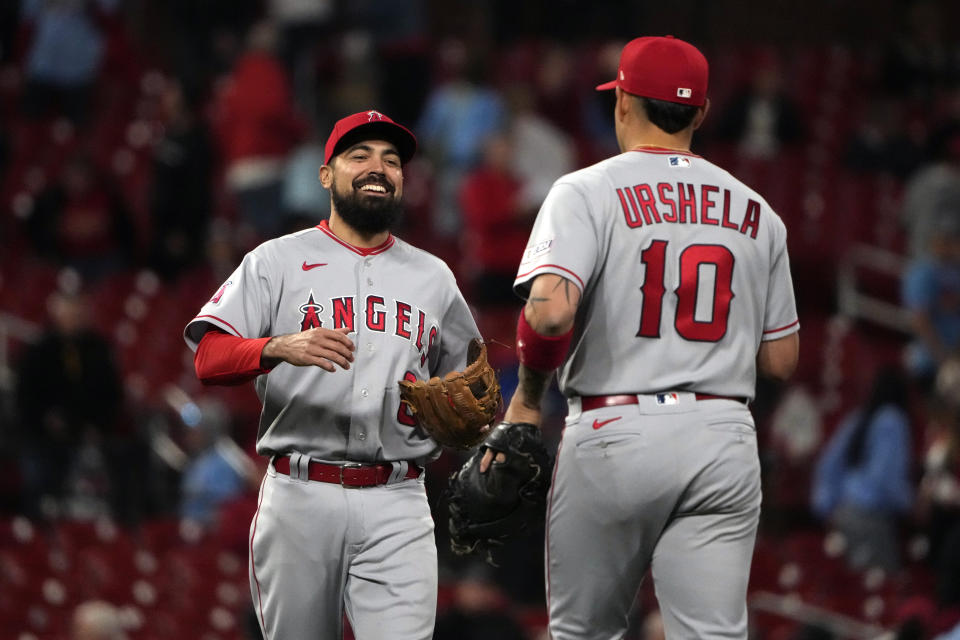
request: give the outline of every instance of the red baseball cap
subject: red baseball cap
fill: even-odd
[[[329,164],[333,157],[349,146],[361,140],[382,139],[393,143],[398,149],[401,161],[405,163],[412,158],[417,148],[417,142],[415,137],[409,129],[395,122],[387,116],[375,110],[369,110],[356,113],[339,120],[334,126],[325,146],[325,164]]]
[[[596,90],[607,90],[619,87],[629,94],[699,107],[705,103],[708,82],[709,69],[707,59],[695,46],[671,36],[659,37],[639,37],[626,44],[621,54],[617,79],[597,86]]]

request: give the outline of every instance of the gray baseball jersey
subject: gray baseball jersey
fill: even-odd
[[[185,329],[186,340],[194,350],[203,334],[212,326],[237,336],[252,338],[293,333],[315,327],[349,327],[356,350],[352,368],[331,373],[317,367],[296,367],[285,362],[256,380],[256,390],[263,404],[256,450],[263,455],[296,452],[324,461],[427,461],[439,455],[439,447],[414,425],[414,421],[400,401],[397,381],[406,378],[422,379],[465,367],[468,340],[480,333],[448,267],[443,261],[392,236],[381,246],[364,251],[340,241],[325,224],[260,244],[247,257]]]
[[[558,179],[538,214],[514,287],[525,297],[531,280],[541,273],[555,273],[572,281],[583,293],[570,354],[558,374],[559,388],[568,396],[652,392],[675,389],[689,389],[712,394],[753,398],[755,383],[755,358],[760,341],[784,337],[799,329],[786,247],[786,228],[763,198],[722,169],[695,155],[663,150],[641,150],[624,153]]]
[[[205,332],[214,327],[245,339],[288,334],[316,327],[348,327],[356,349],[351,367],[328,372],[318,367],[296,367],[284,362],[254,382],[263,405],[256,450],[264,456],[289,456],[289,475],[270,464],[261,486],[258,508],[251,525],[249,569],[252,601],[265,638],[289,640],[341,637],[345,610],[357,637],[387,637],[426,640],[432,636],[437,596],[437,573],[434,528],[423,479],[403,481],[410,460],[422,464],[439,455],[439,446],[421,431],[399,396],[398,379],[424,379],[465,367],[468,341],[480,333],[448,267],[441,260],[392,236],[378,248],[362,249],[343,242],[325,224],[269,241],[252,250],[184,331],[188,344],[195,349]],[[395,470],[387,484],[358,489],[309,479],[310,460],[331,463],[392,462]]]
[[[540,210],[514,286],[524,296],[536,276],[549,272],[566,278],[582,290],[571,348],[558,376],[560,388],[569,398],[570,408],[558,453],[547,518],[546,575],[551,637],[557,640],[622,638],[642,577],[651,569],[667,638],[747,638],[746,590],[761,500],[759,462],[753,418],[743,400],[754,396],[757,351],[762,341],[788,336],[799,328],[782,222],[763,199],[725,171],[693,154],[646,148],[625,153],[558,179]]]

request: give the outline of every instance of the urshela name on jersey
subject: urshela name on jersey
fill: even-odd
[[[368,295],[363,302],[363,320],[367,329],[372,331],[391,334],[414,342],[421,355],[421,366],[425,360],[428,352],[437,338],[438,330],[436,326],[427,326],[425,311],[415,310],[412,305],[398,300],[386,301],[382,296]],[[352,333],[356,330],[354,296],[331,298],[329,307],[325,308],[315,297],[311,290],[307,301],[301,305],[299,309],[301,316],[300,325],[302,331],[323,326],[326,319],[334,329],[347,328]]]
[[[616,189],[627,225],[632,228],[655,224],[668,223],[710,225],[733,229],[756,240],[759,224],[761,206],[759,202],[749,198],[744,206],[733,206],[730,190],[707,184],[699,185],[679,182],[675,183],[661,182],[654,186],[645,183]]]

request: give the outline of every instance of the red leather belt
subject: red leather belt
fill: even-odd
[[[600,396],[581,396],[581,407],[582,411],[587,411],[604,407],[639,404],[637,395],[602,395]],[[743,403],[747,402],[747,398],[698,393],[694,393],[696,400],[709,400],[714,399],[731,400]]]
[[[338,484],[351,487],[366,487],[386,484],[389,480],[394,468],[390,463],[371,463],[367,464],[353,463],[342,465],[327,464],[311,461],[308,467],[308,476],[310,480]],[[279,457],[274,459],[273,465],[276,471],[285,475],[290,475],[290,462],[288,457]],[[404,477],[410,479],[418,478],[422,470],[418,465],[411,463]]]

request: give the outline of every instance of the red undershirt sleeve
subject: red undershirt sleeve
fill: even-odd
[[[198,346],[194,359],[197,376],[203,384],[238,385],[272,370],[261,366],[261,352],[271,337],[251,339],[237,337],[218,330],[210,330],[205,333]]]

